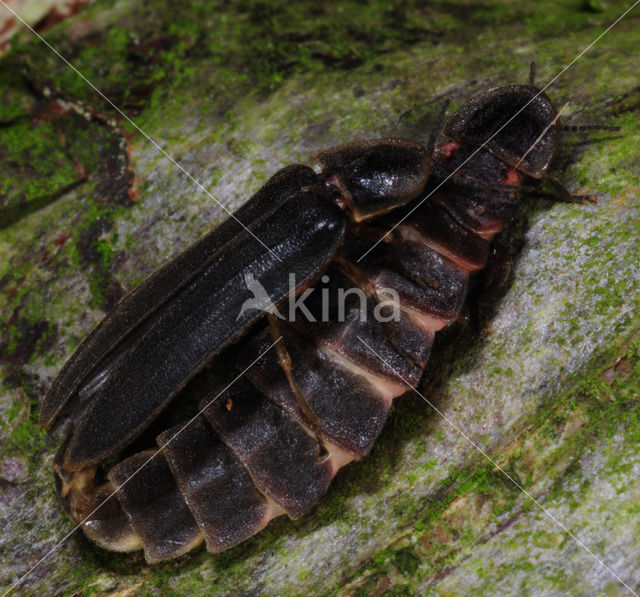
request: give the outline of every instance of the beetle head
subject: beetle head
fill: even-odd
[[[494,88],[478,95],[462,106],[448,121],[444,133],[456,140],[478,146],[484,145],[489,151],[509,165],[534,178],[541,178],[548,167],[556,145],[558,132],[554,121],[558,114],[547,96],[534,86],[528,85],[512,85]]]

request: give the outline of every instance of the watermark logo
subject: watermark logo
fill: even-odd
[[[273,314],[280,319],[285,319],[271,300],[265,288],[251,273],[246,273],[244,278],[247,289],[253,294],[253,298],[245,300],[237,317],[236,322],[248,310],[253,309]]]
[[[366,322],[370,315],[376,321],[381,322],[400,321],[400,297],[394,288],[377,288],[373,301],[361,287],[328,287],[329,275],[322,276],[321,281],[325,286],[308,288],[296,296],[297,283],[295,273],[289,274],[289,291],[287,304],[280,307],[287,313],[283,315],[273,302],[263,285],[250,272],[244,275],[245,285],[253,296],[244,301],[236,320],[249,310],[256,310],[272,314],[279,318],[293,322],[300,320],[311,322],[346,322],[356,311],[361,322]],[[314,293],[314,313],[309,309],[306,302]],[[319,304],[316,299],[319,292]]]

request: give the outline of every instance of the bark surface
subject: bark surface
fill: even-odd
[[[177,561],[150,567],[136,554],[114,554],[99,549],[77,532],[58,544],[73,527],[57,502],[51,464],[62,435],[47,436],[36,417],[38,404],[63,364],[84,337],[129,289],[228,216],[226,212],[33,35],[22,30],[0,60],[0,587],[7,589],[53,549],[15,590],[19,594],[123,594],[492,595],[629,594],[640,589],[640,319],[639,81],[640,9],[633,10],[546,90],[568,123],[617,125],[619,133],[566,134],[554,171],[575,192],[597,194],[596,206],[558,204],[533,195],[505,241],[521,249],[511,280],[493,301],[487,334],[467,325],[443,334],[422,391],[439,413],[415,395],[399,400],[372,453],[341,471],[323,501],[309,514],[293,522],[280,517],[254,538],[215,557],[199,549]],[[538,84],[546,84],[629,7],[627,2],[367,2],[141,2],[108,0],[86,6],[59,24],[48,3],[33,1],[30,20],[56,49],[229,210],[237,209],[275,170],[337,144],[365,138],[402,136],[425,143],[446,98],[453,108],[490,86],[526,82],[531,59],[538,64]]]

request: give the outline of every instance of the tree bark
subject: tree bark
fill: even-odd
[[[571,62],[627,8],[626,2],[320,2],[139,2],[120,0],[86,6],[42,35],[131,120],[127,120],[31,33],[21,31],[0,61],[0,457],[1,585],[23,594],[152,594],[479,594],[497,595],[624,594],[640,590],[640,426],[640,292],[639,109],[638,62],[640,8],[632,11],[580,58]],[[458,326],[441,337],[422,392],[437,412],[416,394],[399,400],[371,455],[341,471],[319,506],[299,520],[276,519],[265,531],[228,552],[213,557],[201,548],[175,562],[148,567],[139,554],[114,554],[99,549],[77,532],[61,542],[73,527],[57,502],[51,464],[62,435],[48,436],[39,426],[36,407],[60,368],[83,338],[128,290],[227,216],[279,169],[332,145],[364,138],[399,135],[426,143],[445,99],[451,101],[449,112],[475,94],[496,85],[526,83],[531,60],[537,62],[537,84],[543,86],[570,64],[546,91],[568,123],[620,126],[619,132],[567,133],[554,171],[574,192],[597,194],[597,206],[557,204],[544,197],[529,197],[506,241],[521,250],[509,285],[496,297],[487,331]],[[217,204],[158,150],[156,143],[218,199]]]

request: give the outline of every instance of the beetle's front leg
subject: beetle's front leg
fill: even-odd
[[[514,263],[519,249],[507,244],[499,235],[492,244],[490,258],[486,267],[477,281],[477,286],[470,294],[468,303],[471,317],[483,333],[490,333],[490,321],[496,313],[498,298],[503,295],[512,276]]]

